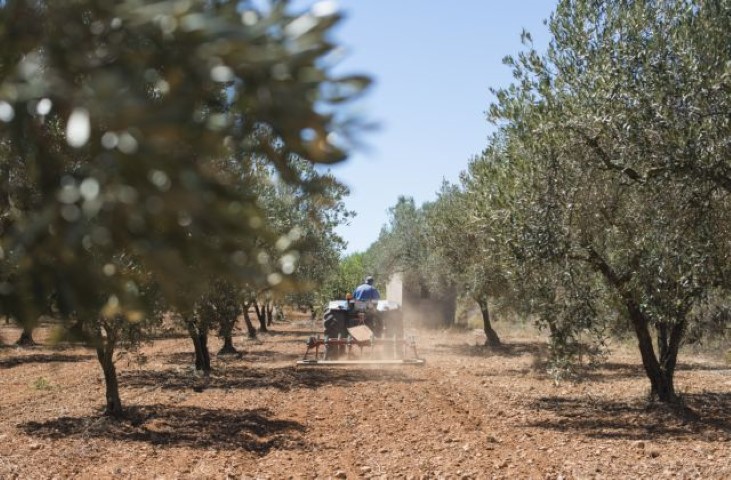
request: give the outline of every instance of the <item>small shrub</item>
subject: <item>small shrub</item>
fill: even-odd
[[[39,377],[32,383],[33,387],[37,390],[49,390],[51,389],[51,385],[49,381],[44,377]]]

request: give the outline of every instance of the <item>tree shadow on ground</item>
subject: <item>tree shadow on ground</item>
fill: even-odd
[[[241,450],[253,452],[263,455],[273,449],[295,449],[304,447],[306,443],[303,434],[305,426],[295,421],[274,418],[268,409],[243,410],[209,409],[197,407],[184,407],[158,404],[129,408],[124,419],[92,416],[80,417],[64,417],[44,422],[27,422],[19,426],[28,435],[57,439],[75,437],[79,439],[98,438],[127,442],[142,442],[163,446],[183,446],[202,449]]]
[[[646,378],[646,373],[642,364],[638,363],[615,362],[600,362],[595,365],[581,365],[576,369],[577,381],[598,381],[639,378]],[[678,372],[689,371],[723,371],[728,370],[727,367],[702,364],[679,364],[677,368]]]
[[[171,340],[190,339],[189,334],[185,331],[180,331],[173,330],[169,331],[158,331],[150,333],[146,335],[146,339],[155,341],[156,340]]]
[[[252,362],[265,361],[269,362],[276,361],[282,361],[293,362],[302,358],[303,354],[285,353],[271,350],[249,351],[238,348],[236,353],[227,354],[220,354],[216,352],[212,352],[212,358],[221,363],[228,364],[242,361],[247,362]],[[165,364],[183,366],[189,366],[194,364],[195,358],[194,352],[190,351],[180,352],[161,354],[157,354],[153,357]]]
[[[270,330],[266,332],[258,332],[259,338],[264,339],[271,337],[273,341],[276,340],[277,344],[300,344],[304,347],[311,336],[318,336],[322,337],[323,335],[322,331],[310,330],[302,330],[276,331]]]
[[[195,358],[194,352],[190,351],[184,352],[162,353],[156,353],[154,356],[155,359],[165,364],[180,365],[190,365],[194,364]]]
[[[191,371],[178,368],[162,370],[126,371],[119,374],[120,387],[147,388],[154,387],[166,390],[181,391],[185,390],[218,389],[226,390],[239,389],[272,388],[282,391],[288,391],[299,388],[315,389],[325,386],[346,386],[363,382],[413,383],[421,380],[413,378],[402,371],[366,369],[300,369],[295,367],[273,368],[259,368],[236,366],[225,366],[227,367],[214,370],[208,378],[202,378]]]
[[[240,351],[239,356],[242,360],[250,362],[265,361],[269,362],[276,361],[293,361],[302,359],[305,348],[303,348],[303,354],[288,353],[284,353],[272,350],[248,351]]]
[[[26,364],[35,363],[69,363],[90,361],[96,358],[91,355],[83,355],[57,354],[53,353],[51,354],[34,354],[13,356],[0,359],[0,369],[6,369],[15,367]]]
[[[475,357],[489,357],[493,356],[508,357],[518,357],[526,355],[533,355],[535,356],[544,355],[546,348],[545,342],[521,342],[517,343],[504,343],[498,346],[475,345],[461,344],[456,345],[444,344],[435,344],[434,349],[445,351],[451,355]]]
[[[641,364],[635,364],[620,362],[601,362],[594,366],[583,366],[579,367],[577,372],[578,380],[583,381],[600,381],[612,379],[619,379],[642,378],[646,376],[645,372]]]
[[[727,438],[731,433],[731,393],[703,393],[683,396],[685,405],[675,406],[638,400],[631,402],[615,401],[588,396],[579,398],[554,396],[542,397],[533,402],[532,406],[535,410],[552,412],[556,417],[528,423],[529,427],[536,427],[570,433],[578,433],[592,438],[636,440],[665,439],[687,439],[700,436],[707,439],[714,434]]]
[[[318,329],[296,330],[287,330],[281,331],[273,330],[269,330],[266,332],[261,333],[262,335],[278,337],[297,337],[298,341],[304,341],[311,336],[320,334],[318,335],[323,336],[322,330],[322,326],[318,325]]]
[[[727,365],[715,364],[695,363],[679,362],[676,368],[676,372],[685,371],[712,371],[727,372],[731,372],[731,366]]]

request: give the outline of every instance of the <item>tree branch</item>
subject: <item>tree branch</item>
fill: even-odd
[[[613,162],[607,152],[600,145],[597,138],[591,136],[581,129],[570,125],[569,124],[568,128],[579,134],[584,139],[587,144],[595,153],[606,167],[611,170],[619,171],[635,181],[640,182],[644,181],[644,178],[636,171],[630,167],[627,167]]]
[[[708,180],[712,182],[727,192],[731,192],[731,173],[714,169],[695,168],[685,165],[670,167],[656,167],[648,169],[644,175],[639,174],[636,170],[618,163],[613,162],[608,154],[600,145],[597,137],[593,137],[580,128],[570,125],[566,127],[577,133],[596,154],[607,169],[617,171],[622,173],[634,181],[644,183],[651,179],[655,178],[666,172],[675,173],[685,173]]]

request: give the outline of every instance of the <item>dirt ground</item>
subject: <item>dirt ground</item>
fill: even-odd
[[[426,366],[405,368],[295,368],[313,326],[303,321],[274,325],[274,331],[253,342],[241,336],[234,341],[242,356],[212,359],[215,371],[206,389],[198,392],[201,381],[192,371],[192,342],[183,336],[158,340],[143,347],[140,354],[120,354],[117,362],[122,399],[130,414],[119,422],[100,416],[104,392],[101,371],[93,351],[75,347],[0,347],[0,478],[156,478],[177,479],[222,478],[439,478],[470,479],[493,478],[575,479],[588,478],[731,478],[731,369],[723,361],[682,354],[676,385],[695,415],[683,415],[645,401],[648,383],[633,351],[619,348],[600,369],[587,372],[582,383],[556,383],[540,368],[546,343],[534,334],[504,335],[505,347],[498,350],[473,346],[473,331],[418,331],[418,345]],[[5,325],[0,334],[7,344],[18,338],[18,330]],[[219,339],[211,339],[212,353],[220,347]],[[45,331],[36,332],[36,340],[45,341]]]

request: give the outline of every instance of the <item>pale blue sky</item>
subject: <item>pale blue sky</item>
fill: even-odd
[[[556,0],[495,1],[481,0],[456,0],[449,2],[422,0],[340,0],[339,5],[347,16],[334,38],[349,51],[337,71],[369,73],[376,82],[358,110],[380,125],[379,130],[362,136],[369,149],[355,152],[348,161],[332,168],[335,175],[350,187],[352,192],[346,203],[358,215],[350,224],[337,230],[349,244],[346,253],[366,250],[377,237],[399,195],[413,196],[418,204],[434,199],[443,179],[455,182],[470,158],[483,150],[492,127],[486,122],[485,113],[492,99],[488,88],[507,85],[511,80],[511,70],[502,64],[502,57],[521,50],[520,35],[523,28],[531,32],[536,47],[543,51],[548,41],[547,27],[543,23],[555,6]]]

